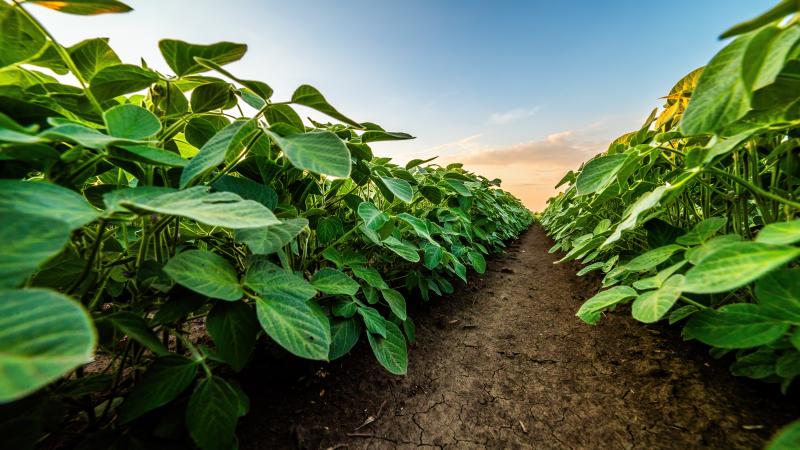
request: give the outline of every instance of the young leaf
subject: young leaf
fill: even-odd
[[[191,385],[196,376],[198,363],[180,355],[169,355],[157,359],[151,364],[121,406],[120,413],[120,419],[121,423],[127,423],[158,407],[164,406],[176,398]]]
[[[121,104],[104,111],[104,120],[109,134],[115,137],[136,140],[143,140],[153,137],[161,131],[161,124],[158,118],[151,112],[141,107],[130,104]]]
[[[327,360],[331,341],[330,325],[326,317],[317,313],[309,304],[303,301],[287,301],[267,298],[263,299],[259,298],[256,301],[258,320],[265,332],[276,342],[292,354],[304,358],[316,360]]]
[[[217,352],[234,371],[239,372],[246,364],[255,346],[256,338],[259,326],[254,310],[243,302],[219,302],[214,304],[206,319],[207,332],[214,342]]]
[[[360,124],[345,116],[332,107],[317,89],[309,85],[302,85],[295,90],[292,96],[292,102],[298,104],[309,107],[357,128],[361,128]]]
[[[211,252],[203,250],[187,250],[169,259],[163,270],[176,282],[194,291],[212,298],[233,301],[238,300],[244,296],[236,271],[223,257]]]
[[[389,372],[396,375],[403,375],[407,374],[408,359],[406,341],[400,329],[394,323],[386,321],[386,338],[371,333],[367,333],[368,340],[373,353],[380,364]]]
[[[268,130],[267,133],[273,141],[281,150],[295,168],[327,176],[346,178],[350,176],[351,170],[351,157],[348,149],[344,142],[335,134],[329,131],[317,131],[283,136]]]
[[[237,61],[242,58],[247,50],[247,45],[229,42],[222,42],[206,45],[191,44],[180,40],[164,39],[159,42],[159,48],[165,60],[169,66],[178,77],[182,77],[192,74],[209,70],[194,59],[198,57],[211,61],[219,65],[223,65]]]
[[[684,292],[699,293],[713,293],[729,291],[745,285],[759,278],[768,272],[782,266],[800,256],[800,248],[763,244],[756,242],[740,242],[725,246],[705,258],[687,272],[684,287]]]
[[[717,310],[707,309],[693,315],[683,330],[684,336],[694,338],[704,343],[715,347],[737,349],[750,348],[768,344],[780,338],[789,328],[789,324],[778,320],[765,313],[764,309],[758,305],[743,303],[725,305]]]
[[[238,419],[243,413],[239,395],[234,388],[221,378],[214,376],[203,380],[197,385],[190,398],[186,411],[186,425],[193,440],[198,447],[203,450],[222,450],[236,448],[236,441],[235,432]]]
[[[96,334],[89,314],[77,301],[53,291],[41,289],[0,290],[0,371],[4,374],[0,379],[0,403],[10,402],[29,394],[64,375],[92,358],[96,341]]]

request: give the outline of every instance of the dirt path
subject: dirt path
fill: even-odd
[[[418,345],[411,350],[408,376],[391,377],[378,366],[366,345],[360,344],[350,356],[331,364],[307,363],[288,358],[253,368],[242,379],[253,404],[239,431],[241,449],[294,448],[413,448],[419,446],[458,448],[602,448],[606,449],[709,448],[759,448],[774,430],[800,414],[796,389],[789,398],[779,395],[777,388],[734,378],[727,373],[727,361],[712,361],[701,346],[683,343],[674,330],[663,326],[645,326],[630,319],[627,310],[614,314],[595,327],[586,326],[573,316],[578,306],[596,290],[596,281],[574,277],[575,267],[551,264],[558,258],[545,252],[552,242],[535,226],[490,266],[485,276],[453,295],[416,310]],[[369,416],[377,417],[374,422],[359,428]]]

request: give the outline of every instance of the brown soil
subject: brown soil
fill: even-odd
[[[240,449],[297,448],[411,448],[419,446],[458,448],[606,448],[621,449],[760,448],[776,429],[800,415],[796,390],[784,398],[774,386],[733,377],[727,371],[728,362],[711,359],[702,345],[682,342],[675,327],[646,326],[632,320],[627,309],[610,314],[593,328],[573,317],[581,302],[596,292],[597,280],[575,277],[575,265],[552,265],[558,257],[546,253],[552,242],[536,226],[523,235],[504,255],[491,262],[487,273],[453,295],[433,301],[416,310],[418,344],[411,350],[408,376],[390,376],[375,361],[368,346],[361,343],[352,354],[331,364],[309,363],[290,358],[253,367],[242,378],[253,405],[239,428]]]

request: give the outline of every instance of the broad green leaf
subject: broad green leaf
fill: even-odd
[[[764,450],[795,450],[800,447],[800,420],[797,420],[782,428],[770,441]],[[789,4],[793,5],[795,4],[794,0],[785,0],[781,4]]]
[[[635,272],[646,271],[654,268],[671,258],[673,254],[683,249],[682,246],[673,244],[664,246],[651,250],[640,255],[630,261],[623,266],[625,270]]]
[[[784,354],[780,357],[775,365],[775,373],[782,377],[790,379],[800,375],[800,352],[794,351],[790,351]]]
[[[637,297],[637,292],[633,289],[627,286],[617,286],[600,292],[582,304],[576,315],[578,317],[586,323],[594,325],[599,321],[600,313],[607,308],[629,299]]]
[[[635,319],[645,323],[653,323],[661,319],[672,307],[681,295],[681,290],[684,279],[683,275],[673,275],[658,289],[640,294],[637,299],[633,302],[632,309],[632,314]]]
[[[354,275],[359,278],[367,282],[371,286],[378,289],[385,289],[390,288],[383,279],[380,273],[376,269],[360,266],[354,266],[350,269],[352,269]]]
[[[427,240],[432,244],[438,245],[434,239],[432,238],[430,229],[427,221],[424,220],[404,212],[405,213],[397,214],[397,218],[411,225],[417,235],[418,236]]]
[[[44,7],[66,13],[78,15],[94,15],[112,13],[124,13],[132,10],[132,8],[122,2],[114,0],[28,0],[29,3],[34,3]]]
[[[331,326],[331,345],[328,357],[330,361],[340,358],[346,354],[355,346],[359,339],[361,332],[361,327],[358,321],[353,318],[334,322]]]
[[[102,133],[94,129],[78,124],[64,124],[46,130],[39,135],[54,140],[63,140],[76,143],[88,148],[97,149],[102,149],[114,145],[137,144],[142,142],[142,141],[111,136]]]
[[[233,94],[230,83],[222,81],[217,81],[198,86],[192,92],[190,103],[191,107],[193,113],[200,113],[223,108],[229,103]]]
[[[189,387],[196,377],[198,364],[194,361],[179,355],[169,355],[157,359],[150,365],[123,403],[120,410],[120,419],[121,423],[127,423],[154,409],[170,403]]]
[[[65,222],[72,230],[93,221],[100,216],[99,212],[90,205],[80,194],[60,186],[46,182],[0,179],[0,212],[5,217],[12,217],[17,214],[24,214],[37,216],[43,219],[57,220]]]
[[[2,45],[0,49],[0,68],[19,63],[34,58],[47,45],[47,40],[44,34],[38,30],[35,24],[23,14],[5,1],[0,6],[0,41]]]
[[[239,372],[245,366],[255,346],[259,325],[254,310],[243,302],[216,302],[206,318],[206,324],[207,332],[214,342],[218,355],[222,357],[234,371]]]
[[[151,112],[141,107],[130,104],[121,104],[104,111],[104,120],[109,134],[112,136],[125,139],[140,140],[148,139],[153,137],[161,131],[161,124],[158,118]]]
[[[360,286],[356,281],[344,273],[338,270],[330,268],[322,268],[314,274],[311,283],[315,288],[324,293],[334,295],[347,295],[352,296],[356,294]]]
[[[342,222],[338,217],[332,216],[334,217],[324,217],[319,220],[317,226],[317,237],[321,245],[325,245],[335,241],[344,235],[344,227]]]
[[[399,199],[406,203],[411,203],[413,199],[413,191],[410,184],[405,180],[397,178],[381,177],[380,179],[391,192]]]
[[[167,349],[152,329],[140,315],[125,311],[119,311],[103,317],[99,320],[110,322],[113,327],[145,347],[152,351],[157,355],[162,356],[168,353]]]
[[[442,260],[443,256],[443,249],[437,245],[429,244],[424,246],[424,266],[427,268],[432,270],[438,266]]]
[[[392,236],[390,236],[382,241],[383,245],[391,250],[402,258],[413,263],[420,261],[419,250],[412,244],[406,241],[402,241]]]
[[[326,317],[316,312],[310,304],[303,301],[287,301],[257,298],[256,303],[258,320],[265,332],[276,342],[294,355],[304,358],[316,360],[327,360],[331,341],[330,325]]]
[[[414,136],[406,133],[398,132],[389,132],[377,130],[369,130],[364,132],[361,136],[361,142],[364,143],[382,141],[389,141],[414,139]]]
[[[91,360],[96,342],[96,334],[89,314],[79,303],[63,295],[50,290],[38,289],[13,290],[0,290],[0,372],[4,374],[0,379],[0,403],[6,403],[23,397],[52,382],[81,365]]]
[[[295,168],[333,177],[347,178],[351,175],[351,158],[349,150],[343,141],[335,134],[329,131],[315,131],[285,136],[281,136],[271,131],[266,131],[273,141],[281,150]]]
[[[736,361],[730,367],[730,372],[735,376],[743,376],[755,379],[764,379],[775,375],[776,361],[776,356],[774,351],[770,349],[764,348],[744,355],[740,354],[736,354]]]
[[[239,417],[244,414],[239,395],[235,389],[223,379],[215,376],[204,379],[196,386],[189,400],[186,410],[186,426],[195,444],[202,450],[226,450],[236,448],[235,430]]]
[[[626,154],[616,154],[612,155],[601,156],[589,161],[579,174],[575,183],[577,191],[577,195],[589,195],[603,190],[610,185],[629,156]]]
[[[768,272],[782,266],[800,256],[800,248],[763,244],[755,242],[740,242],[725,246],[705,258],[687,272],[684,287],[684,292],[699,293],[715,293],[729,291],[745,285],[759,278]]]
[[[391,311],[401,320],[406,320],[407,316],[405,299],[401,293],[393,289],[387,289],[382,289],[381,292],[384,299],[390,307]]]
[[[660,186],[652,191],[642,195],[637,201],[630,206],[626,212],[622,221],[617,225],[612,233],[601,246],[601,249],[620,239],[624,231],[634,228],[638,225],[639,216],[646,211],[654,207],[658,204],[668,188],[668,186]]]
[[[406,341],[400,329],[393,322],[386,322],[386,328],[387,336],[383,338],[377,335],[371,333],[367,333],[369,343],[378,362],[389,372],[396,375],[403,375],[407,374],[408,359]]]
[[[156,73],[138,66],[127,64],[119,64],[106,67],[97,72],[89,81],[91,92],[101,101],[113,98],[118,96],[143,90],[149,87],[160,79]]]
[[[758,302],[763,308],[767,312],[777,319],[800,325],[800,268],[776,270],[765,275],[756,282],[755,291]]]
[[[209,251],[203,250],[187,250],[169,259],[163,270],[174,280],[185,287],[208,297],[231,301],[238,300],[244,296],[236,271],[225,258]]]
[[[191,44],[180,40],[164,39],[159,42],[159,48],[165,60],[174,73],[180,77],[209,70],[194,59],[198,57],[210,61],[218,65],[223,65],[237,61],[242,58],[247,50],[247,45],[229,42],[221,42],[208,45]]]
[[[693,305],[686,305],[671,311],[669,318],[669,324],[672,325],[696,313],[701,310],[699,308]]]
[[[717,236],[710,239],[701,245],[691,248],[686,251],[684,256],[685,260],[695,265],[699,264],[705,258],[725,246],[741,242],[743,238],[737,234],[727,234],[725,235]]]
[[[289,105],[281,104],[275,104],[269,106],[266,111],[265,117],[268,123],[272,125],[279,123],[284,123],[293,127],[297,132],[305,132],[305,127],[299,115]]]
[[[755,30],[763,26],[796,12],[800,9],[795,0],[782,0],[771,9],[755,18],[738,24],[732,27],[721,34],[720,39],[724,39]],[[770,448],[769,450],[775,450]]]
[[[790,325],[776,320],[766,313],[762,307],[754,304],[739,303],[723,306],[717,310],[707,309],[693,315],[683,330],[684,336],[694,338],[706,344],[721,348],[741,349],[755,347],[768,344],[778,339],[789,329]]]
[[[444,184],[452,190],[461,195],[465,197],[471,197],[472,195],[471,191],[465,186],[463,182],[457,180],[449,179],[444,180]]]
[[[273,92],[272,88],[265,83],[259,81],[247,80],[243,80],[235,76],[215,62],[195,55],[194,60],[205,67],[216,71],[232,80],[237,82],[242,85],[248,90],[257,96],[260,100],[257,106],[250,104],[255,108],[260,109],[266,105],[266,101],[272,96]],[[284,107],[288,105],[280,105]],[[302,132],[302,128],[298,130]]]
[[[317,293],[317,289],[307,281],[303,277],[283,271],[275,266],[264,265],[257,262],[249,266],[245,279],[245,284],[260,294],[263,298],[283,302],[304,302],[314,297]]]
[[[381,211],[371,202],[362,202],[358,207],[358,214],[368,228],[374,230],[378,230],[386,224],[389,220],[389,216],[385,213]]]
[[[260,255],[268,255],[276,252],[294,240],[308,225],[308,220],[303,218],[285,220],[274,225],[271,225],[265,228],[252,228],[241,230],[237,230],[236,235],[237,240],[246,244],[252,253]]]
[[[216,191],[223,191],[235,193],[244,199],[256,201],[271,209],[276,208],[278,201],[276,190],[267,185],[253,181],[247,178],[230,176],[227,175],[220,178],[212,184],[212,188]]]
[[[50,218],[11,211],[0,208],[3,213],[4,220],[0,221],[0,242],[4,243],[2,252],[0,252],[0,288],[9,288],[19,286],[43,264],[61,252],[69,241],[71,229],[66,223]]]
[[[688,262],[684,261],[680,261],[668,267],[661,270],[654,276],[638,280],[633,283],[633,287],[638,290],[647,290],[660,288],[666,280],[670,278],[674,273],[682,268]]]
[[[180,181],[180,187],[184,188],[192,184],[199,178],[206,174],[224,162],[227,156],[239,151],[247,144],[243,141],[256,129],[253,121],[234,121],[219,131],[204,144],[183,170]]]
[[[362,318],[369,334],[373,333],[383,337],[387,337],[386,326],[387,322],[377,309],[368,306],[358,305],[357,311]]]
[[[85,80],[89,80],[100,70],[106,67],[122,63],[118,56],[108,44],[108,38],[95,38],[82,41],[72,46],[68,50],[69,54],[79,72]]]
[[[115,158],[133,161],[160,166],[175,167],[184,167],[190,162],[179,155],[170,151],[144,145],[137,145],[135,146],[120,146],[110,149],[109,154]]]
[[[793,244],[800,241],[800,219],[790,221],[773,223],[764,227],[758,234],[755,239],[756,242],[767,244],[784,245]]]
[[[309,107],[336,119],[342,122],[353,126],[357,128],[361,128],[360,124],[342,114],[332,107],[317,89],[309,85],[302,85],[295,90],[292,96],[292,103],[298,104]]]
[[[271,211],[259,203],[251,200],[244,200],[237,195],[229,192],[219,192],[209,193],[207,187],[197,186],[184,190],[122,201],[121,205],[134,211],[144,211],[189,218],[208,225],[225,227],[235,229],[248,229],[276,225],[280,223]]]
[[[676,241],[678,244],[689,245],[696,245],[704,243],[723,227],[724,227],[727,222],[727,218],[723,217],[713,217],[704,220],[695,225],[688,233],[677,238]]]
[[[486,262],[484,257],[479,253],[474,251],[470,251],[467,255],[469,259],[472,266],[477,273],[481,274],[485,273],[486,269]]]

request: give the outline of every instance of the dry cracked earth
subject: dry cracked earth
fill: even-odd
[[[635,323],[624,308],[607,316],[597,327],[587,326],[573,316],[579,305],[597,291],[597,279],[575,277],[575,265],[553,265],[559,256],[546,253],[552,243],[540,228],[534,226],[489,264],[489,270],[448,297],[433,300],[411,312],[417,323],[417,345],[410,349],[408,376],[398,377],[386,373],[373,358],[367,345],[361,342],[349,356],[329,364],[308,362],[273,354],[245,373],[241,381],[252,399],[251,411],[238,428],[241,450],[281,448],[323,449],[444,448],[628,449],[760,448],[775,430],[798,416],[797,390],[783,397],[776,387],[733,377],[727,372],[728,360],[713,361],[703,346],[681,340],[676,328]]]

